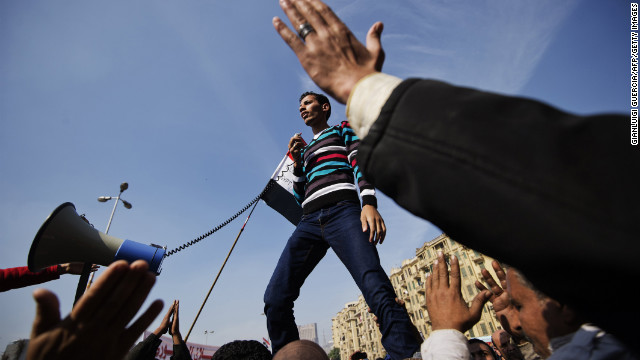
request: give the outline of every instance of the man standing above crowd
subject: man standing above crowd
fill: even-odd
[[[294,161],[294,195],[302,207],[304,215],[289,239],[274,271],[264,296],[267,325],[273,348],[274,354],[288,343],[300,339],[293,315],[293,303],[299,297],[301,287],[307,277],[331,247],[346,267],[358,286],[371,310],[380,320],[381,342],[392,359],[402,359],[410,357],[418,350],[420,341],[414,337],[413,327],[405,309],[395,302],[395,293],[387,275],[381,267],[376,245],[383,242],[386,231],[383,219],[378,212],[374,188],[363,178],[356,161],[359,139],[346,121],[334,126],[328,125],[331,108],[328,98],[320,94],[308,92],[301,95],[299,109],[301,117],[314,133],[314,139],[306,146],[299,133],[289,140],[289,151]],[[360,188],[361,206],[355,182]]]

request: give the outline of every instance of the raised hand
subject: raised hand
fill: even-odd
[[[148,271],[148,264],[140,259],[130,265],[125,261],[121,260],[110,265],[91,288],[81,297],[72,311],[66,318],[60,320],[59,303],[55,294],[47,290],[41,289],[36,290],[33,295],[38,306],[27,353],[27,360],[86,359],[88,355],[93,359],[122,359],[142,332],[148,327],[162,309],[162,300],[155,300],[144,313],[128,327],[126,327],[141,307],[155,282],[155,275]]]
[[[84,267],[84,263],[80,263],[76,262],[77,263],[69,263],[59,264],[58,267],[59,271],[61,274],[65,274],[82,275],[83,267]],[[98,270],[100,266],[96,264],[92,264],[90,271],[90,272],[94,272]]]
[[[166,333],[170,330],[171,325],[172,321],[171,322],[171,317],[174,313],[174,310],[176,306],[176,302],[174,299],[174,301],[169,308],[162,321],[160,325],[154,332],[155,335],[160,336]]]
[[[487,283],[492,294],[489,300],[492,304],[496,312],[502,311],[510,306],[511,306],[509,297],[506,291],[506,274],[498,262],[494,260],[492,266],[498,278],[499,283],[495,280],[488,270],[482,269],[481,273],[484,279]],[[476,280],[475,287],[481,291],[488,289],[482,283]]]
[[[170,333],[174,336],[174,339],[177,335],[182,340],[179,327],[179,300],[175,300],[174,305],[175,303],[174,308],[173,319],[171,325],[171,329]]]
[[[310,77],[321,89],[341,103],[345,104],[355,84],[362,78],[370,74],[381,70],[384,60],[384,53],[380,41],[383,26],[382,22],[377,22],[369,29],[366,39],[366,46],[359,42],[348,27],[342,22],[326,4],[319,0],[280,0],[280,5],[296,30],[305,24],[311,25],[312,31],[307,33],[301,32],[303,39],[290,29],[277,16],[273,20],[273,24],[276,30],[297,56],[301,64]]]
[[[461,293],[461,282],[459,264],[457,257],[453,256],[450,257],[451,271],[450,275],[447,268],[447,264],[442,253],[439,251],[437,261],[434,265],[433,273],[426,279],[426,304],[433,330],[448,329],[453,329],[464,332],[470,329],[473,325],[479,321],[482,312],[482,308],[492,294],[488,291],[482,291],[475,296],[470,307],[468,307]]]
[[[518,340],[523,338],[524,334],[516,311],[506,290],[507,285],[506,274],[504,270],[497,261],[493,260],[492,266],[499,281],[495,280],[488,270],[482,269],[481,273],[484,279],[487,283],[492,294],[489,299],[492,304],[497,317],[503,328]],[[475,287],[482,291],[488,289],[480,282],[476,280]]]

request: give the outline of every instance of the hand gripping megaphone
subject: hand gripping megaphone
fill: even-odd
[[[166,252],[166,248],[154,244],[148,245],[129,240],[124,240],[108,235],[97,230],[90,225],[81,217],[77,213],[73,204],[68,202],[57,207],[46,220],[37,233],[32,243],[28,257],[28,269],[35,272],[52,265],[71,262],[81,262],[107,266],[113,262],[121,259],[131,262],[140,259],[145,260],[149,265],[149,270],[159,275],[161,271],[161,265]]]

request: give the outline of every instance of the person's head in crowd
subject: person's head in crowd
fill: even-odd
[[[307,340],[298,340],[289,343],[277,352],[273,358],[273,360],[329,360],[329,358],[325,351],[317,344],[315,342]]]
[[[524,340],[525,336],[519,319],[517,310],[510,304],[509,306],[499,311],[496,311],[496,316],[501,325],[506,332],[512,336],[515,342],[519,342]]]
[[[260,342],[253,340],[235,340],[235,341],[225,344],[216,351],[211,358],[211,360],[271,360],[272,356],[269,350]]]
[[[512,336],[505,329],[500,329],[495,331],[492,335],[492,342],[497,349],[505,360],[523,360],[524,358],[522,354],[518,348],[512,340]]]
[[[468,346],[471,357],[472,360],[494,360],[498,359],[498,357],[493,350],[490,345],[485,342],[481,340],[476,338],[468,339]]]
[[[367,359],[367,355],[366,352],[360,351],[356,351],[350,356],[350,360],[358,360]]]
[[[507,290],[514,306],[518,313],[519,320],[525,335],[533,345],[536,352],[543,357],[551,356],[550,339],[572,333],[578,330],[583,322],[577,314],[569,307],[547,296],[538,290],[517,270],[510,267],[507,271]]]

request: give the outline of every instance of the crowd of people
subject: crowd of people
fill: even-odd
[[[410,358],[419,349],[422,359],[636,359],[640,348],[634,334],[639,319],[635,297],[626,294],[631,281],[640,271],[634,262],[638,247],[636,225],[640,215],[638,187],[640,183],[640,153],[627,144],[629,117],[620,115],[577,116],[533,100],[495,94],[424,79],[400,79],[381,72],[385,54],[381,46],[382,22],[373,24],[363,45],[322,0],[280,0],[281,6],[297,33],[276,16],[272,24],[318,87],[346,107],[348,121],[332,127],[327,124],[331,109],[326,96],[307,92],[300,97],[300,115],[316,136],[308,145],[294,136],[288,146],[296,164],[294,174],[301,179],[294,189],[306,215],[288,242],[265,294],[265,313],[274,348],[273,356],[257,341],[235,341],[221,347],[212,359],[328,359],[327,355],[314,343],[299,339],[291,311],[303,282],[330,246],[340,255],[379,321],[383,344],[391,360]],[[91,359],[153,359],[160,335],[170,332],[174,343],[173,359],[191,359],[179,331],[179,302],[174,300],[159,327],[136,347],[133,343],[160,313],[163,302],[156,300],[134,320],[156,279],[144,261],[118,261],[110,265],[65,318],[61,319],[56,295],[44,289],[35,290],[36,315],[27,353],[27,359]],[[376,246],[384,240],[386,228],[376,209],[375,187],[412,213],[430,221],[462,244],[501,260],[492,264],[497,279],[484,269],[477,296],[468,304],[461,295],[458,258],[440,253],[425,284],[426,306],[433,331],[424,339],[417,339],[405,309],[395,301],[392,288],[379,263]],[[491,344],[463,335],[479,320],[484,304],[491,302],[502,328],[493,334]],[[355,179],[360,188],[361,208],[352,188],[344,184]],[[61,268],[49,269],[54,278]],[[318,180],[330,173],[336,178]],[[333,233],[325,240],[325,231]]]
[[[640,319],[634,297],[623,294],[639,271],[633,258],[638,248],[636,225],[639,217],[640,154],[628,141],[629,116],[617,115],[577,116],[533,100],[496,94],[425,79],[401,79],[381,72],[384,55],[380,41],[383,25],[378,22],[370,28],[363,46],[348,28],[321,0],[281,0],[280,4],[299,36],[277,17],[273,19],[274,27],[298,58],[303,68],[318,87],[341,103],[346,104],[348,121],[361,141],[357,159],[365,178],[408,211],[433,223],[457,241],[510,265],[506,275],[507,294],[518,322],[523,334],[531,339],[541,325],[540,341],[531,341],[537,351],[554,359],[566,358],[573,342],[587,338],[591,350],[574,358],[619,358],[620,350],[630,359],[639,351],[634,328]],[[423,358],[431,357],[429,349],[441,347],[445,354],[458,347],[463,358],[470,356],[462,331],[472,319],[464,303],[455,309],[464,321],[451,322],[452,313],[447,312],[448,326],[435,330],[422,345]],[[525,277],[546,300],[537,299],[538,308],[529,306],[534,299],[521,303],[516,300]],[[471,311],[498,294],[486,290],[473,303]],[[429,340],[442,333],[447,340],[430,344]],[[547,319],[552,308],[561,319]],[[602,288],[615,289],[614,296],[606,295]],[[438,316],[436,310],[428,312],[431,320]],[[444,268],[439,277],[449,277]],[[610,347],[612,336],[619,339]],[[598,270],[588,272],[597,263]]]

